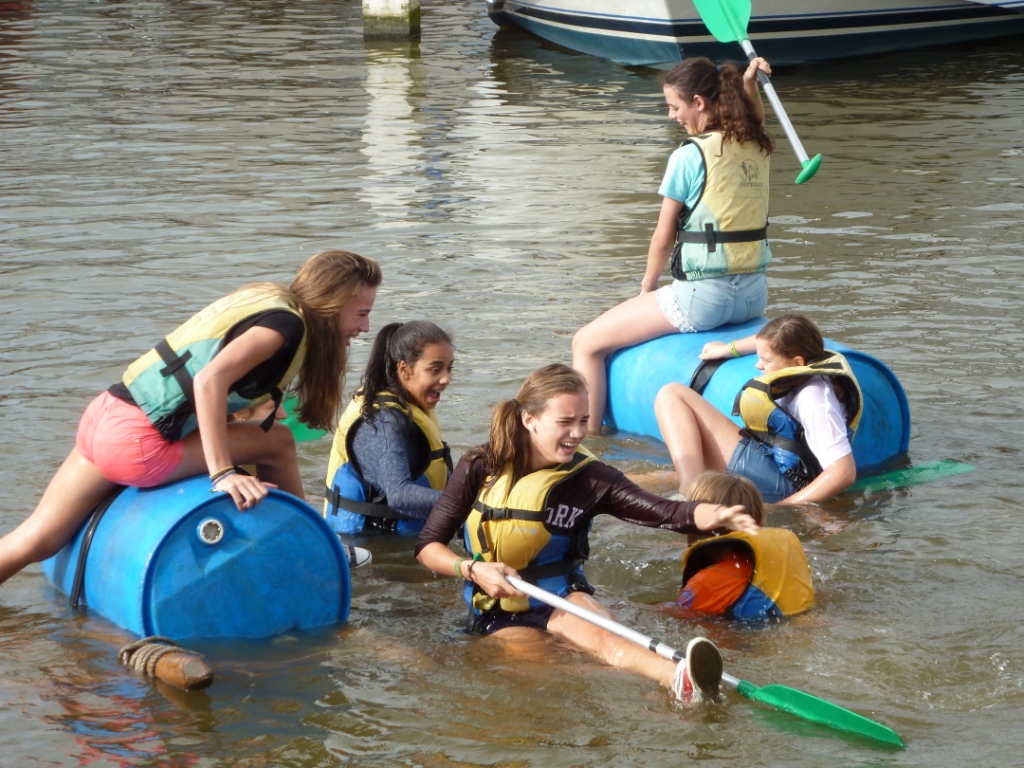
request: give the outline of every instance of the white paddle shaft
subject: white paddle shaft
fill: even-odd
[[[546,604],[593,624],[649,650],[664,658],[678,662],[684,658],[684,654],[639,632],[540,588],[515,576],[505,576],[506,580],[517,590]],[[740,680],[723,672],[722,681],[735,688]]]
[[[775,111],[777,117],[784,130],[801,164],[806,163],[809,158],[770,80],[765,73],[759,70],[758,76],[764,90]],[[749,40],[744,38],[740,43],[749,60],[753,60],[757,55]]]

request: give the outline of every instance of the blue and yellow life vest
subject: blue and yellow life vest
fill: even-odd
[[[363,410],[364,396],[356,394],[343,413],[336,431],[328,467],[326,494],[323,513],[328,522],[337,533],[353,535],[364,532],[369,518],[393,521],[394,532],[400,535],[417,535],[422,528],[425,521],[421,519],[412,519],[400,514],[388,505],[386,497],[373,491],[365,480],[351,449],[357,426],[364,421]],[[427,411],[405,402],[391,393],[379,393],[375,400],[376,408],[390,408],[405,417],[405,423],[411,422],[426,441],[429,453],[425,467],[409,468],[415,483],[442,491],[452,470],[450,447],[442,440],[440,428],[434,410]],[[407,442],[417,439],[417,433],[406,434]]]
[[[796,535],[786,529],[762,527],[756,535],[740,532],[734,532],[697,542],[683,554],[683,586],[699,571],[722,558],[718,554],[723,547],[731,549],[742,547],[748,551],[754,564],[750,584],[741,597],[727,609],[725,616],[739,620],[760,620],[772,617],[791,616],[807,611],[815,601],[811,574],[807,559],[800,541]]]
[[[781,473],[787,477],[797,489],[803,488],[822,472],[822,468],[807,445],[803,426],[776,401],[811,376],[823,376],[840,387],[844,395],[842,399],[845,407],[848,437],[852,440],[860,420],[863,407],[863,397],[857,380],[845,357],[837,352],[826,350],[825,356],[804,366],[790,367],[756,377],[748,381],[738,394],[734,403],[733,414],[741,417],[745,426],[742,434],[771,447],[774,459]]]
[[[489,562],[502,562],[516,569],[524,580],[561,596],[568,594],[576,584],[586,584],[581,567],[589,553],[588,540],[589,526],[575,526],[575,520],[585,510],[564,505],[554,508],[547,505],[551,490],[595,460],[594,455],[579,447],[574,458],[568,463],[530,473],[513,484],[512,470],[509,466],[489,486],[486,482],[465,523],[466,548],[477,558]],[[521,612],[544,605],[532,598],[509,597],[498,600],[475,590],[472,583],[466,582],[464,595],[467,602],[478,613],[498,607],[506,612]]]
[[[677,237],[671,260],[672,277],[679,280],[698,280],[736,274],[763,272],[772,258],[767,239],[770,156],[764,152],[756,142],[724,142],[722,133],[717,131],[690,137],[685,143],[694,144],[701,151],[705,173],[704,187],[694,209],[682,208],[677,225]]]
[[[146,415],[152,424],[168,439],[178,439],[197,429],[193,384],[194,377],[223,348],[225,339],[236,325],[255,315],[272,310],[286,310],[302,318],[299,309],[282,296],[257,288],[239,290],[207,306],[176,329],[151,350],[134,361],[123,374],[122,381],[136,404]],[[306,349],[304,337],[286,370],[277,383],[260,391],[229,391],[227,407],[228,414],[262,403],[271,398],[279,405],[284,391],[301,368]],[[189,414],[180,430],[172,435],[173,425],[185,412]],[[268,431],[274,420],[273,412],[262,425]]]

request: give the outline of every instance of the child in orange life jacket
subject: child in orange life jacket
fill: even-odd
[[[682,588],[675,602],[661,604],[673,616],[683,618],[694,612],[715,615],[741,620],[756,620],[797,614],[807,610],[813,602],[813,588],[809,566],[800,541],[791,531],[763,526],[756,537],[721,529],[688,534],[689,549],[684,553]],[[745,477],[710,471],[697,476],[687,490],[686,498],[691,501],[732,505],[741,504],[760,526],[764,522],[764,506],[762,497],[754,484]]]

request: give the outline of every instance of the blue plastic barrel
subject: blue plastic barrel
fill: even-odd
[[[732,341],[754,334],[767,321],[763,317],[746,323],[721,327],[709,332],[672,334],[618,351],[608,359],[608,398],[605,423],[617,430],[661,439],[653,407],[656,394],[666,383],[679,382],[689,386],[701,362],[698,355],[708,341]],[[859,473],[870,472],[907,451],[910,437],[910,410],[904,390],[892,371],[876,358],[825,338],[825,347],[845,355],[861,387],[864,399],[863,414],[852,444],[854,456]],[[727,359],[710,379],[703,394],[717,409],[740,424],[740,418],[731,414],[735,399],[742,386],[760,373],[756,368],[756,355]]]
[[[292,630],[312,629],[346,622],[351,598],[348,560],[339,541],[318,512],[297,497],[275,490],[250,511],[239,512],[227,493],[211,494],[209,479],[201,476],[151,489],[126,488],[111,501],[90,533],[90,520],[62,550],[42,564],[44,574],[68,595],[73,595],[83,544],[89,541],[81,577],[80,598],[90,609],[137,636],[265,638]]]

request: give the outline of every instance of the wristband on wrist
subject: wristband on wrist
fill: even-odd
[[[733,356],[738,358],[742,354],[738,351],[735,340],[731,341],[729,347],[729,348]]]
[[[460,558],[455,561],[454,566],[454,573],[457,578],[462,578],[461,570],[461,566],[463,562],[465,562],[466,558]]]
[[[467,577],[470,582],[474,581],[472,576],[474,567],[479,561],[475,559],[470,562],[467,571]]]
[[[238,469],[234,466],[228,466],[220,469],[215,472],[210,474],[211,483],[216,484],[217,481],[231,474],[237,473]]]

